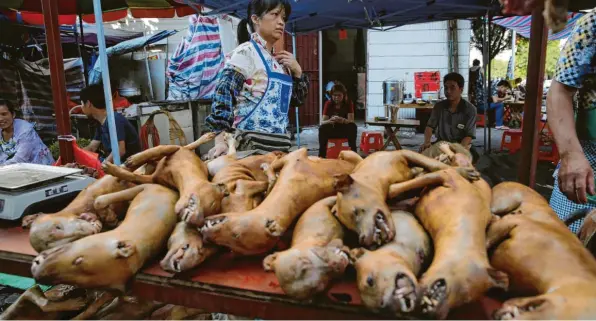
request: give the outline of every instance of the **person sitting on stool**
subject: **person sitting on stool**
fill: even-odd
[[[503,125],[504,113],[504,102],[512,97],[509,93],[510,93],[512,89],[510,84],[507,80],[502,80],[497,83],[497,89],[493,96],[489,98],[489,110],[495,109],[496,126],[495,129],[500,130],[507,130],[510,128]],[[481,106],[477,106],[479,112],[483,114],[486,104]]]
[[[479,156],[472,146],[472,141],[475,137],[476,129],[476,107],[461,97],[464,86],[464,80],[463,76],[457,73],[449,73],[443,78],[444,86],[444,91],[446,99],[436,103],[433,109],[424,134],[424,142],[418,152],[422,152],[431,146],[431,139],[434,131],[437,141],[445,141],[453,143],[458,143],[470,150],[475,162]]]
[[[323,122],[319,129],[319,157],[325,158],[327,151],[327,143],[330,138],[347,138],[350,148],[357,153],[356,136],[357,138],[357,127],[354,121],[354,107],[352,102],[348,98],[346,86],[336,81],[331,91],[332,100],[326,102],[323,111]]]
[[[87,87],[83,88],[80,95],[82,103],[82,111],[88,118],[96,120],[99,124],[91,143],[83,149],[96,153],[101,145],[108,156],[103,159],[100,156],[100,161],[113,163],[113,156],[111,146],[107,117],[106,104],[104,94],[104,89],[102,84],[94,84]],[[124,116],[114,111],[114,118],[116,129],[120,158],[123,162],[130,156],[141,151],[140,141],[136,130]]]

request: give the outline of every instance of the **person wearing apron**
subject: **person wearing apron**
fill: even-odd
[[[547,102],[548,123],[552,130],[561,158],[554,173],[555,183],[549,204],[563,221],[577,210],[588,208],[596,208],[594,167],[596,169],[596,11],[592,10],[577,21],[573,31],[568,39],[562,52],[556,68],[556,74],[548,93]],[[571,130],[574,126],[574,118],[573,97],[577,92],[578,108],[575,117],[575,131]],[[579,232],[583,219],[571,224],[569,228],[575,233]]]
[[[274,150],[288,152],[292,144],[287,128],[289,107],[302,105],[306,97],[309,83],[308,79],[293,56],[286,51],[274,52],[273,44],[283,37],[285,25],[291,11],[289,0],[250,0],[247,15],[250,20],[243,20],[238,27],[239,46],[233,51],[219,77],[214,97],[211,114],[206,119],[207,126],[214,132],[233,132],[238,144],[237,151],[254,151],[259,154],[264,154]],[[215,145],[209,152],[208,159],[213,159],[227,153],[227,146],[221,134],[215,138]]]

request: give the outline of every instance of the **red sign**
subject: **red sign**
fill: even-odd
[[[418,72],[414,73],[414,77],[415,95],[416,98],[422,98],[422,92],[436,92],[440,90],[441,86],[440,87],[441,82],[440,73],[439,71],[426,71],[424,72]]]
[[[346,40],[348,37],[347,30],[345,29],[340,29],[339,32],[339,40]]]

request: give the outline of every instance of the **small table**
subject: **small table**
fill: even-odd
[[[385,128],[385,132],[387,136],[387,140],[381,150],[386,150],[391,142],[395,146],[396,150],[402,149],[396,135],[399,128],[404,127],[411,128],[415,128],[420,125],[420,120],[403,119],[399,119],[394,122],[388,121],[381,121],[369,120],[365,122],[367,125],[376,126],[382,126]]]

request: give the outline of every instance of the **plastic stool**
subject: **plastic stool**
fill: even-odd
[[[521,149],[522,141],[522,129],[510,129],[503,132],[501,144],[500,151],[503,151],[503,149],[507,149],[511,155]],[[509,142],[507,141],[507,137],[509,137]]]
[[[335,159],[338,157],[340,152],[344,150],[351,150],[348,144],[348,140],[345,138],[342,138],[338,139],[330,139],[328,140],[327,149],[327,158],[331,159]]]
[[[548,161],[555,165],[557,165],[560,159],[558,149],[554,141],[549,144],[544,144],[541,139],[539,143],[539,148],[545,146],[551,146],[551,150],[549,151],[543,151],[539,150],[538,155],[538,161]]]
[[[548,123],[545,123],[541,132],[541,136],[539,142],[538,161],[548,161],[556,165],[558,164],[560,158],[557,146],[553,139],[553,135],[549,128]],[[548,151],[543,151],[539,149],[546,146],[550,146],[552,150]]]
[[[361,138],[360,146],[360,150],[366,154],[370,154],[370,150],[379,151],[383,148],[384,144],[383,132],[363,132]]]
[[[485,127],[485,115],[483,114],[477,114],[476,119],[476,126],[479,127]]]

